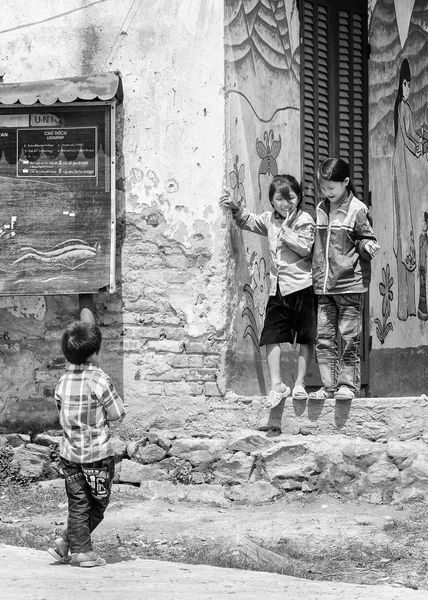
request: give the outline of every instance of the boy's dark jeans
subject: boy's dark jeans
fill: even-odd
[[[68,498],[68,520],[66,537],[71,553],[88,552],[92,551],[91,533],[103,519],[105,511],[110,501],[111,487],[114,474],[114,457],[108,457],[96,462],[81,464],[69,461],[61,457],[61,465],[65,479],[65,487]]]

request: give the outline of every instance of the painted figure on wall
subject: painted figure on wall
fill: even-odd
[[[259,196],[259,200],[262,201],[262,189],[269,187],[266,185],[262,186],[261,181],[261,176],[267,176],[269,181],[273,178],[271,177],[278,175],[278,167],[276,159],[277,159],[280,153],[282,145],[281,136],[279,135],[278,140],[274,140],[274,133],[272,129],[268,133],[264,131],[264,143],[257,138],[256,143],[256,150],[258,155],[261,160],[258,173]]]
[[[410,92],[411,78],[409,61],[405,58],[402,62],[400,70],[398,90],[394,110],[394,120],[395,142],[393,158],[393,198],[394,220],[394,236],[393,245],[397,263],[398,308],[396,313],[399,319],[405,321],[410,316],[416,316],[415,285],[416,254],[415,243],[415,233],[411,209],[411,203],[409,181],[410,173],[408,163],[408,152],[418,158],[421,154],[419,138],[413,127],[411,108],[408,101]]]
[[[418,308],[418,316],[420,320],[424,321],[428,320],[427,295],[426,279],[427,275],[427,264],[428,242],[428,212],[424,211],[422,231],[419,237],[419,270],[420,290],[420,294]]]

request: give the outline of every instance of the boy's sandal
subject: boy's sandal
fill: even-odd
[[[281,402],[283,398],[287,398],[290,394],[291,393],[291,389],[287,386],[285,390],[284,391],[280,393],[273,390],[269,393],[267,400],[264,406],[265,409],[271,409],[276,407]]]
[[[319,400],[323,400],[333,398],[334,396],[332,391],[328,390],[324,387],[322,387],[316,391],[309,394],[309,399]]]
[[[86,567],[87,568],[92,567],[105,566],[106,564],[106,560],[97,555],[95,559],[86,560],[82,561],[72,560],[70,564],[72,565],[70,566]]]
[[[68,556],[62,556],[53,548],[49,548],[48,551],[51,556],[57,561],[63,564],[69,564],[71,560],[71,556],[67,555]]]
[[[351,400],[355,398],[355,394],[352,389],[345,385],[342,385],[334,394],[334,398],[338,400]]]
[[[305,400],[309,397],[303,385],[295,385],[295,386],[292,392],[292,398],[296,400]]]

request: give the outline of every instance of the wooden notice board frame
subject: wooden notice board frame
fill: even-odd
[[[0,295],[39,295],[96,293],[101,289],[115,290],[116,233],[115,170],[115,139],[116,99],[85,102],[58,102],[48,105],[37,103],[27,106],[18,103],[0,106],[0,251],[2,259],[0,263]]]

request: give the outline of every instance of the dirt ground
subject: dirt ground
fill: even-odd
[[[299,493],[286,500],[260,506],[231,505],[229,509],[206,504],[172,503],[161,500],[139,501],[138,488],[130,486],[115,486],[111,502],[104,520],[92,536],[96,544],[115,535],[123,539],[130,539],[137,536],[149,541],[188,543],[193,540],[204,541],[214,538],[236,534],[266,542],[274,542],[284,539],[316,548],[322,545],[330,545],[340,540],[389,540],[384,530],[387,522],[405,521],[412,508],[406,508],[347,501],[342,498],[328,495],[305,496]],[[31,520],[33,524],[48,529],[55,525],[60,528],[66,517],[66,503],[57,510],[33,516]],[[62,489],[62,482],[57,486]]]
[[[233,533],[259,540],[270,541],[277,541],[282,538],[317,546],[321,543],[327,544],[341,538],[371,538],[375,535],[384,538],[383,527],[388,520],[405,519],[407,511],[386,505],[374,505],[365,503],[351,502],[325,495],[308,500],[301,497],[291,501],[278,501],[272,504],[261,506],[232,506],[228,508],[220,508],[203,504],[193,505],[181,503],[173,504],[157,500],[126,506],[126,497],[129,492],[124,491],[124,500],[117,494],[106,516],[98,531],[98,536],[102,536],[104,531],[113,531],[119,534],[138,532],[152,540],[158,539],[172,541],[198,538],[205,540],[214,537],[227,536]]]
[[[11,517],[0,517],[24,536],[24,542],[12,542],[13,550],[3,544],[12,543],[0,535],[0,586],[5,592],[4,599],[56,600],[68,598],[64,581],[73,581],[74,591],[95,589],[97,581],[110,582],[102,596],[113,600],[122,598],[125,590],[128,598],[159,598],[175,600],[235,597],[245,599],[265,597],[263,590],[268,586],[272,591],[266,597],[304,600],[318,599],[417,600],[428,597],[427,558],[423,553],[426,528],[409,550],[409,540],[392,539],[390,530],[408,522],[415,510],[413,506],[374,505],[326,495],[293,495],[269,505],[257,506],[232,505],[228,508],[204,504],[172,503],[161,500],[141,501],[137,488],[130,486],[116,486],[105,519],[93,535],[96,548],[107,560],[107,567],[86,570],[55,564],[44,549],[54,537],[56,530],[64,526],[66,518],[66,504],[61,481],[44,491],[48,504],[36,501],[30,507],[21,499],[17,501]],[[275,551],[282,545],[297,557],[310,574],[308,579],[271,573],[207,566],[190,559],[216,540],[238,534]],[[131,583],[137,580],[151,586],[149,595],[133,595]],[[25,544],[25,530],[45,535],[41,543]],[[33,595],[22,596],[22,581],[32,578]],[[8,578],[8,563],[15,574],[17,561],[24,566],[16,580]],[[11,506],[6,492],[0,498],[0,515],[4,514],[5,506]],[[345,552],[353,554],[353,564],[339,562]],[[115,596],[109,584],[119,585],[122,591]],[[331,564],[330,556],[338,560]]]

